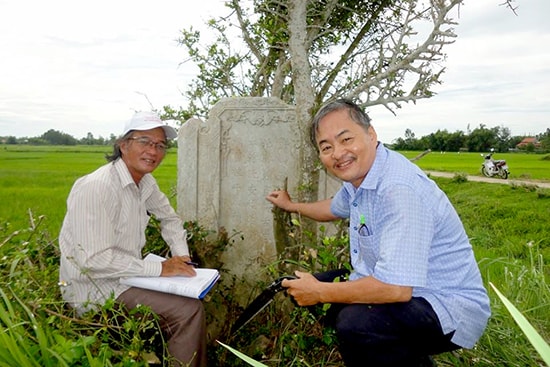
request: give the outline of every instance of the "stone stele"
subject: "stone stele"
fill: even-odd
[[[180,127],[178,141],[178,171],[177,200],[178,212],[185,221],[195,221],[204,228],[215,230],[223,227],[230,235],[236,231],[239,235],[233,237],[234,243],[223,254],[224,267],[237,276],[258,274],[259,268],[276,259],[276,251],[274,238],[272,205],[265,198],[268,193],[282,186],[287,179],[290,196],[296,198],[295,190],[300,177],[299,164],[299,151],[301,144],[309,144],[309,138],[301,136],[297,126],[294,107],[287,105],[277,98],[240,97],[223,99],[213,107],[206,122],[198,119],[190,119]],[[337,185],[324,182],[319,196],[334,194]]]

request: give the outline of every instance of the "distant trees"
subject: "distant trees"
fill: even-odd
[[[447,130],[439,130],[427,136],[425,140],[429,147],[429,149],[441,151],[458,151],[463,148],[466,141],[466,138],[463,132],[459,131],[450,134]]]
[[[550,128],[547,128],[545,132],[538,135],[537,136],[538,139],[541,144],[542,148],[546,150],[546,151],[550,151]]]
[[[0,144],[13,145],[19,144],[40,145],[62,145],[66,146],[79,145],[109,145],[113,144],[117,137],[112,133],[108,139],[101,137],[95,138],[91,132],[88,132],[86,137],[78,140],[69,134],[52,129],[50,129],[40,136],[36,137],[27,137],[17,138],[13,136],[0,136]]]
[[[436,151],[458,151],[463,150],[467,151],[482,152],[488,151],[492,148],[500,152],[505,152],[511,149],[516,149],[517,145],[525,136],[511,136],[510,129],[502,126],[498,127],[488,128],[482,123],[478,127],[466,133],[459,131],[451,133],[446,130],[438,130],[435,132],[417,139],[414,134],[410,129],[406,129],[405,134],[405,138],[399,138],[394,140],[392,145],[393,149],[400,150],[425,150],[430,149]],[[544,133],[537,135],[537,139],[541,142],[541,151],[550,151],[550,128]]]
[[[73,137],[71,135],[54,130],[50,129],[40,137],[50,145],[77,145],[78,141]]]
[[[522,141],[525,136],[511,136],[510,129],[502,126],[498,127],[488,128],[483,124],[476,128],[467,132],[460,131],[450,132],[446,130],[438,130],[420,138],[416,137],[414,132],[408,127],[405,132],[404,138],[397,138],[389,145],[396,150],[406,150],[421,151],[429,149],[436,151],[464,151],[485,152],[492,148],[500,152],[505,152],[511,149],[516,149],[517,144]],[[13,136],[0,136],[0,144],[12,145],[17,144],[44,145],[112,145],[117,137],[112,133],[108,139],[101,137],[95,138],[90,131],[83,139],[77,139],[65,133],[51,129],[38,137],[17,138]],[[530,152],[550,152],[550,127],[545,132],[535,135],[540,144],[540,149],[531,144],[519,149]],[[168,115],[171,111],[165,111]]]
[[[88,132],[86,137],[79,140],[79,144],[84,145],[111,145],[115,141],[117,137],[113,134],[112,133],[108,139],[101,137],[95,138],[91,132]]]

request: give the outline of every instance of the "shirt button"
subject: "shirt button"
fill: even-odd
[[[358,251],[355,249],[354,248],[353,253],[357,254]]]
[[[355,207],[359,206],[358,205],[355,201],[352,205]]]

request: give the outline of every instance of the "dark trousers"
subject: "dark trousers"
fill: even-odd
[[[409,302],[382,304],[332,304],[327,315],[326,323],[336,329],[339,343],[339,349],[347,367],[418,367],[427,365],[430,356],[460,348],[450,341],[453,333],[443,334],[438,318],[430,304],[424,298],[414,297]],[[326,277],[319,276],[322,280],[329,281]]]

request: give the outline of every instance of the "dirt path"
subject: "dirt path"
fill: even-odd
[[[550,182],[545,182],[529,180],[503,179],[494,178],[490,178],[482,176],[467,176],[468,181],[485,182],[489,183],[493,183],[513,185],[535,185],[542,188],[550,188]],[[425,171],[427,175],[428,174],[435,177],[440,177],[453,178],[455,175],[455,173],[447,172]]]

